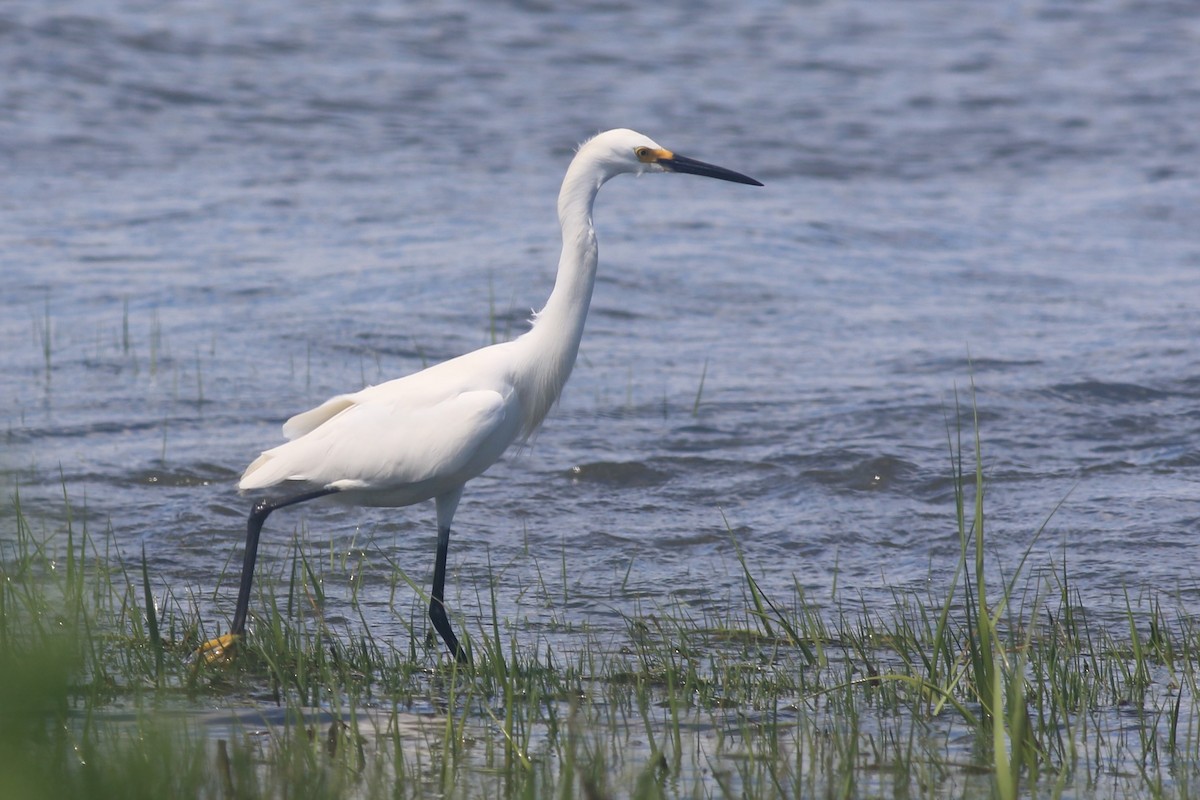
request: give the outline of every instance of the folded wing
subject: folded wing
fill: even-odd
[[[376,496],[360,498],[360,502],[377,502],[383,505],[404,505],[439,494],[478,475],[499,457],[519,432],[521,417],[514,392],[488,389],[458,392],[434,402],[413,403],[409,397],[390,397],[371,390],[335,397],[313,410],[290,419],[284,433],[297,438],[265,452],[248,467],[239,484],[241,490],[261,489],[289,481]]]

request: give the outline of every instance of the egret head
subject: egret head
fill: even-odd
[[[683,156],[670,151],[643,134],[627,129],[614,129],[599,134],[581,145],[579,155],[591,157],[602,167],[609,177],[624,173],[642,174],[652,172],[673,172],[698,175],[750,185],[762,186],[759,181],[737,172]]]

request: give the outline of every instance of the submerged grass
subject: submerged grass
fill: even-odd
[[[419,623],[402,643],[373,639],[364,618],[335,631],[323,616],[327,572],[362,568],[343,559],[317,557],[298,544],[284,573],[262,576],[258,619],[236,663],[218,668],[198,663],[191,651],[208,636],[194,601],[157,584],[144,554],[131,561],[107,530],[98,536],[75,522],[67,490],[54,522],[32,521],[15,488],[0,541],[0,797],[47,797],[683,797],[1187,797],[1194,794],[1200,762],[1200,726],[1196,717],[1197,629],[1187,610],[1167,611],[1167,596],[1126,596],[1124,630],[1093,628],[1068,575],[1068,559],[1036,574],[1026,568],[1029,551],[1014,565],[995,563],[986,545],[985,478],[976,420],[969,469],[959,428],[950,428],[960,555],[949,582],[922,595],[896,591],[888,608],[842,599],[819,607],[795,584],[788,597],[769,597],[731,531],[732,551],[743,577],[742,593],[717,614],[670,601],[629,617],[616,643],[580,629],[569,651],[558,652],[495,615],[470,638],[476,665],[464,668],[426,645]],[[392,563],[393,583],[422,588]],[[486,589],[495,610],[495,580]]]

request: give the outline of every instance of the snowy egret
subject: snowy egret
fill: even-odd
[[[239,593],[230,633],[207,642],[199,650],[209,661],[221,658],[244,632],[260,533],[267,516],[281,508],[328,495],[352,505],[398,507],[435,499],[438,537],[428,616],[449,651],[459,662],[470,660],[454,633],[443,600],[451,522],[467,482],[489,468],[514,441],[525,439],[536,430],[560,395],[576,360],[596,276],[598,252],[592,217],[595,197],[603,183],[622,173],[686,173],[757,186],[763,184],[742,174],[676,154],[633,130],[618,129],[600,133],[580,146],[564,177],[557,204],[563,244],[553,291],[528,332],[514,340],[482,348],[401,378],[332,398],[316,408],[293,417],[282,426],[286,443],[262,453],[246,470],[238,485],[242,492],[284,486],[292,493],[255,503],[249,516]]]

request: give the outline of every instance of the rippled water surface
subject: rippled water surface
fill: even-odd
[[[7,493],[18,485],[26,506],[60,507],[64,483],[78,514],[134,554],[144,544],[155,575],[224,629],[236,586],[219,578],[242,539],[248,502],[233,487],[243,466],[279,439],[282,420],[325,399],[520,332],[550,290],[558,247],[554,195],[575,143],[604,127],[634,126],[675,150],[755,175],[763,190],[684,177],[614,180],[597,202],[602,267],[579,363],[560,404],[532,445],[512,454],[467,488],[451,549],[451,602],[473,629],[492,614],[484,577],[496,574],[499,612],[563,647],[562,620],[620,632],[623,614],[676,600],[715,610],[742,591],[726,520],[767,591],[787,592],[795,581],[819,602],[837,590],[869,603],[949,574],[957,554],[947,423],[976,388],[993,548],[1012,565],[1061,501],[1034,551],[1034,565],[1067,562],[1084,604],[1099,617],[1124,611],[1124,588],[1155,587],[1197,604],[1196,538],[1200,524],[1200,207],[1196,120],[1200,119],[1200,9],[1190,3],[808,3],[594,4],[558,11],[553,4],[159,3],[93,0],[61,4],[16,0],[0,7],[1,372]],[[432,504],[399,510],[289,509],[271,517],[264,542],[264,569],[287,557],[297,529],[319,548],[366,551],[365,617],[379,635],[408,635],[389,603],[388,559],[427,582],[435,548]]]

